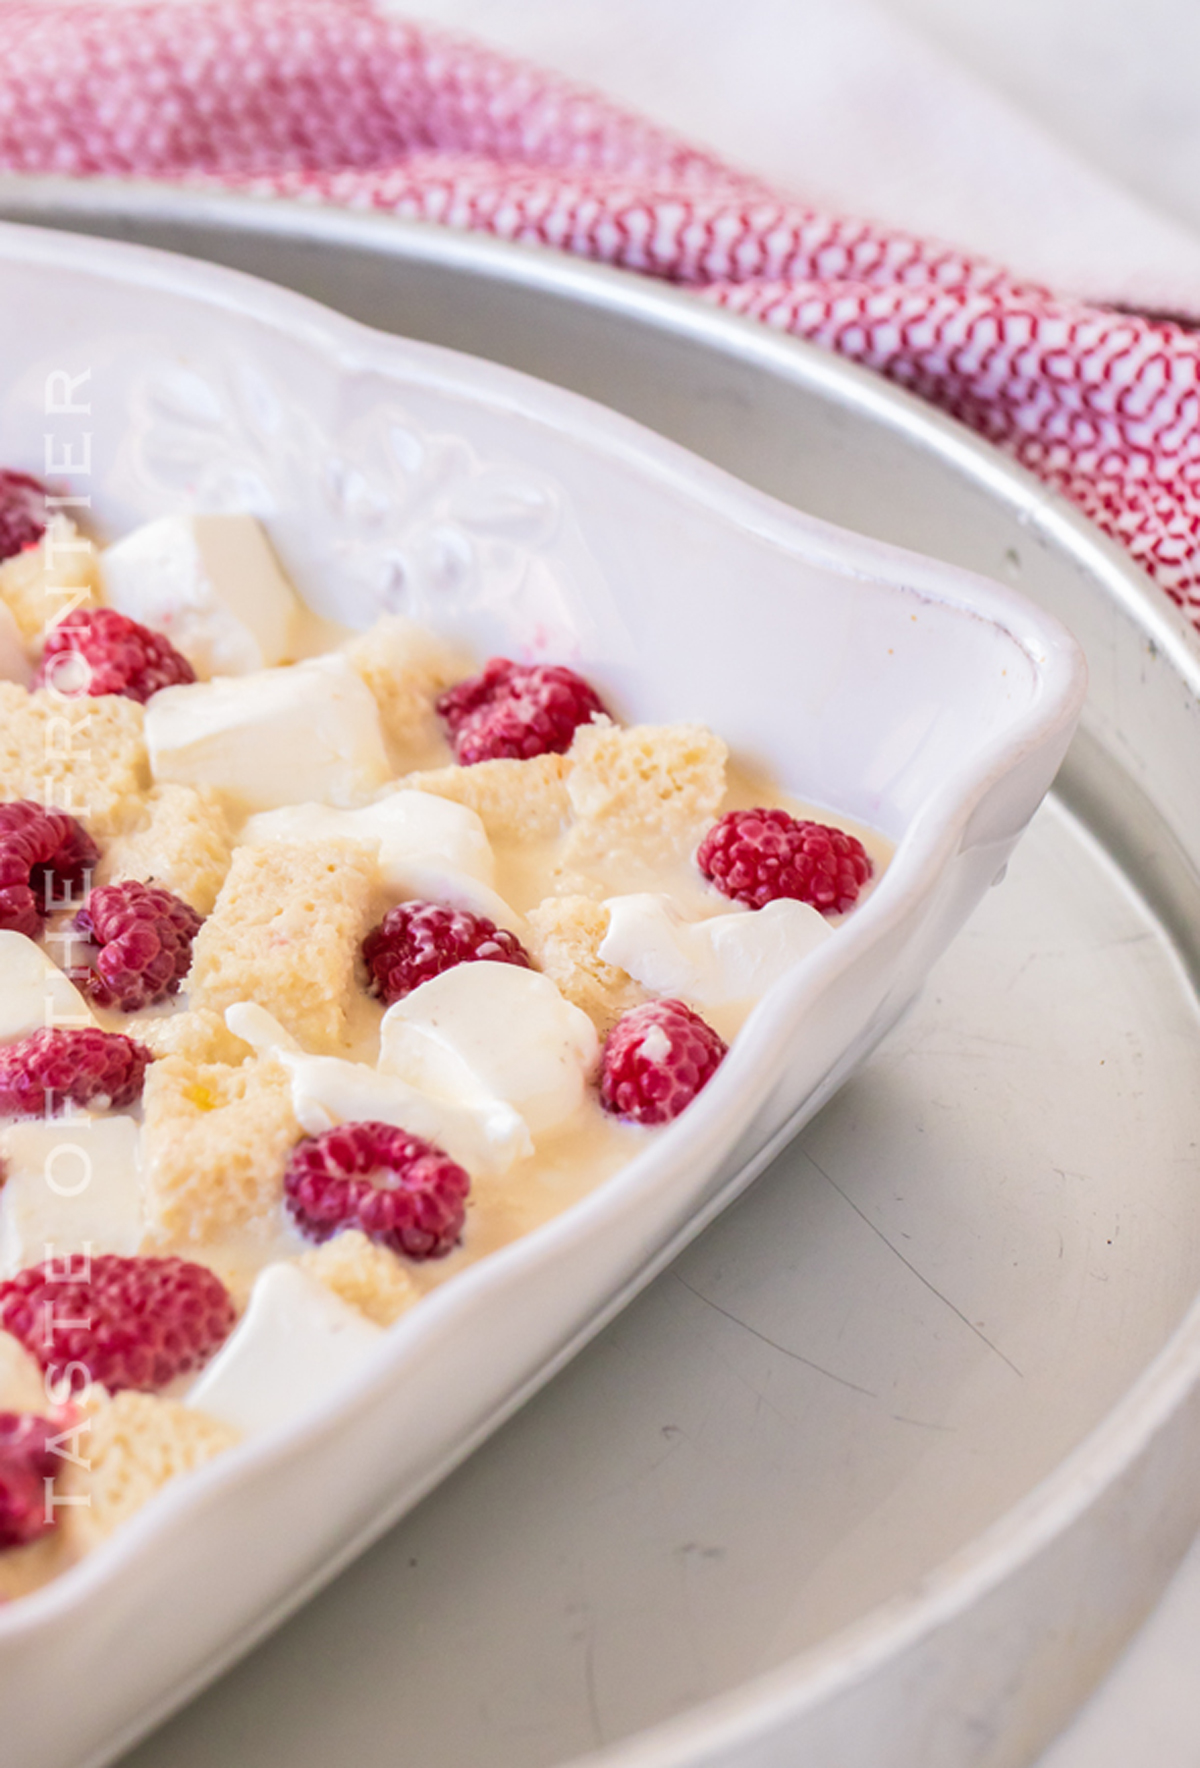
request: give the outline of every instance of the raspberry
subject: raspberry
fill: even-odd
[[[46,528],[46,488],[31,476],[7,469],[0,469],[0,561],[15,555],[40,540]]]
[[[194,909],[164,888],[130,880],[93,889],[73,924],[99,950],[92,967],[71,967],[71,979],[99,1005],[133,1012],[176,993],[190,966],[192,942],[204,920]]]
[[[388,1006],[425,982],[462,962],[486,960],[531,968],[530,959],[517,937],[479,914],[418,900],[393,907],[363,941],[363,953],[374,990]]]
[[[728,1050],[723,1040],[699,1015],[677,999],[646,1002],[623,1015],[609,1033],[603,1050],[600,1086],[601,1105],[611,1113],[644,1124],[660,1124],[677,1117],[710,1079]]]
[[[79,1364],[88,1381],[100,1383],[111,1391],[130,1388],[148,1392],[160,1389],[205,1363],[231,1332],[236,1318],[232,1299],[220,1279],[207,1267],[177,1258],[109,1255],[50,1261],[26,1268],[0,1286],[0,1327],[18,1339],[42,1367],[60,1381],[71,1363]]]
[[[341,1228],[357,1228],[378,1243],[413,1260],[445,1256],[454,1247],[462,1231],[470,1182],[467,1173],[439,1148],[393,1125],[369,1121],[343,1124],[295,1146],[284,1177],[285,1196],[292,1215],[303,1232],[316,1241],[325,1241]]]
[[[727,896],[757,909],[780,897],[801,900],[828,914],[844,912],[855,903],[861,887],[872,874],[872,863],[858,838],[832,826],[795,819],[783,810],[762,808],[727,812],[702,839],[696,857],[701,872]]]
[[[47,636],[35,686],[50,686],[66,697],[122,695],[143,703],[164,687],[189,684],[197,680],[191,665],[164,636],[112,609],[74,609]]]
[[[89,1028],[74,1030],[42,1030],[0,1050],[0,1116],[49,1116],[59,1112],[68,1101],[78,1107],[125,1109],[141,1099],[145,1070],[153,1057],[148,1049],[122,1034]]]
[[[496,758],[528,759],[544,753],[564,753],[570,746],[576,727],[607,711],[589,684],[567,667],[547,665],[522,666],[504,658],[492,658],[479,675],[456,685],[439,697],[436,708],[447,724],[456,759],[461,766]]]
[[[46,1502],[46,1484],[62,1466],[62,1458],[48,1446],[48,1440],[69,1427],[70,1415],[65,1414],[60,1421],[36,1415],[0,1412],[0,1549],[27,1545],[55,1527],[55,1514]]]
[[[38,938],[46,915],[51,908],[71,906],[70,895],[99,860],[99,850],[78,821],[62,812],[44,808],[29,800],[0,803],[0,929],[20,932],[30,938]]]

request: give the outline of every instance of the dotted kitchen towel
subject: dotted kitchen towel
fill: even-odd
[[[547,245],[664,279],[873,368],[949,413],[1020,461],[1116,539],[1200,628],[1200,338],[1173,324],[1062,299],[952,248],[804,206],[566,80],[463,41],[372,10],[365,0],[215,0],[120,6],[0,0],[0,165],[17,171],[148,176],[372,208]]]

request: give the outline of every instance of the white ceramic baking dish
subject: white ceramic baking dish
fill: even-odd
[[[110,533],[172,508],[255,509],[311,606],[356,626],[391,608],[468,636],[477,649],[577,660],[625,719],[702,718],[797,794],[878,826],[898,847],[882,885],[838,933],[764,999],[713,1082],[682,1120],[611,1182],[538,1232],[458,1276],[396,1325],[372,1365],[332,1404],[179,1482],[73,1573],[0,1614],[0,1692],[6,1768],[72,1768],[106,1759],[240,1653],[421,1496],[559,1366],[756,1173],[905,1009],[930,965],[997,873],[1053,777],[1079,714],[1085,679],[1080,652],[1057,623],[1010,591],[955,569],[842,532],[777,503],[624,419],[565,392],[481,361],[375,334],[273,286],[147,250],[10,227],[1,230],[0,462],[69,479]]]

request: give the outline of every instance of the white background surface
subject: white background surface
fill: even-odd
[[[1068,292],[1200,315],[1200,10],[1192,0],[907,0],[887,0],[876,9],[855,0],[572,0],[428,0],[403,10],[458,27],[585,79],[800,195],[959,242]],[[131,1768],[199,1768],[215,1761],[325,1765],[344,1760],[393,1761],[408,1753],[398,1735],[382,1756],[377,1734],[355,1739],[343,1723],[321,1732],[321,1706],[301,1699],[303,1683],[333,1675],[340,1697],[335,1712],[376,1713],[373,1677],[388,1674],[387,1654],[364,1649],[359,1660],[308,1661],[305,1648],[328,1649],[322,1621],[345,1595],[346,1581],[131,1759]],[[1151,1621],[1069,1732],[1044,1757],[1040,1768],[1196,1767],[1200,1762],[1200,1548],[1195,1548]],[[484,1471],[456,1476],[455,1495],[504,1455],[507,1435],[483,1452]],[[553,1677],[548,1675],[545,1727],[555,1726]],[[704,1577],[703,1547],[680,1578]],[[575,1644],[586,1637],[588,1616],[581,1606]]]

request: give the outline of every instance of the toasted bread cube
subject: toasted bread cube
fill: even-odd
[[[80,818],[94,835],[109,836],[136,822],[150,779],[143,731],[144,711],[140,703],[121,696],[67,698],[45,688],[30,693],[15,683],[0,681],[0,798],[7,800],[27,798]]]
[[[540,969],[556,984],[566,999],[589,1014],[600,1033],[606,1032],[621,1014],[649,999],[645,991],[623,970],[600,958],[598,948],[607,931],[608,913],[601,903],[580,894],[547,898],[528,914],[527,947]]]
[[[568,755],[567,790],[575,820],[565,845],[564,865],[584,864],[616,854],[630,856],[646,866],[685,856],[717,813],[725,792],[726,744],[700,723],[622,727],[597,720],[578,729]]]
[[[98,553],[90,541],[81,536],[65,515],[54,515],[37,546],[29,547],[0,563],[0,599],[10,608],[25,642],[37,645],[59,621],[76,608],[96,606],[100,603]]]
[[[329,1052],[343,1046],[361,942],[366,932],[377,863],[372,846],[351,842],[329,842],[318,846],[279,843],[238,848],[214,909],[196,939],[188,988],[190,1005],[222,1012],[237,1001],[252,1001],[269,1010],[308,1050]]]
[[[193,1062],[182,1056],[169,1056],[155,1061],[147,1071],[143,1102],[147,1218],[151,1228],[181,1241],[204,1241],[267,1218],[283,1198],[283,1173],[289,1151],[302,1134],[292,1108],[290,1083],[285,1070],[277,1062],[253,1060],[237,1066]]]
[[[411,765],[445,745],[434,703],[441,692],[470,672],[470,660],[446,641],[402,616],[385,616],[343,648],[347,658],[369,688],[378,705],[382,727],[398,766]]]
[[[126,1032],[151,1050],[155,1057],[181,1056],[196,1064],[220,1064],[237,1067],[253,1054],[252,1047],[229,1031],[222,1015],[210,1009],[189,1009],[181,1011],[143,1015],[127,1020]]]
[[[492,841],[520,843],[559,836],[569,817],[571,808],[566,782],[569,766],[566,756],[547,754],[524,760],[504,758],[480,762],[466,767],[455,766],[410,774],[390,787],[421,790],[454,800],[475,811],[481,818]]]
[[[95,880],[101,884],[131,879],[163,886],[206,917],[211,912],[230,865],[232,846],[227,819],[217,792],[173,783],[153,787],[144,799],[137,824],[106,847]]]
[[[352,1229],[340,1232],[320,1246],[302,1255],[298,1263],[312,1276],[379,1326],[389,1326],[420,1298],[420,1291],[400,1258],[385,1248],[374,1243],[361,1231]]]
[[[229,1426],[175,1400],[126,1389],[110,1397],[95,1397],[78,1427],[78,1447],[73,1458],[64,1457],[63,1472],[55,1484],[60,1495],[77,1501],[64,1504],[59,1511],[61,1529],[76,1556],[99,1544],[125,1522],[172,1479],[200,1467],[238,1442],[238,1433]]]

